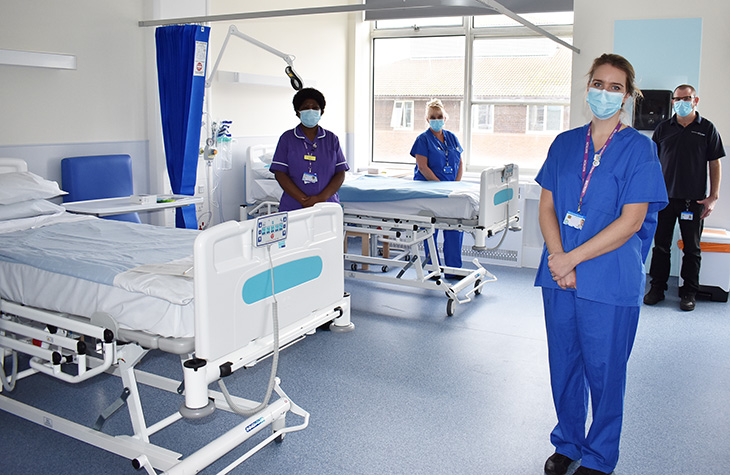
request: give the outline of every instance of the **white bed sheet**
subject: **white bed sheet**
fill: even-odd
[[[95,312],[105,312],[111,315],[122,328],[144,331],[166,337],[190,337],[194,335],[194,302],[183,305],[174,304],[166,300],[134,292],[129,292],[120,288],[84,280],[69,276],[53,273],[22,264],[2,263],[0,267],[0,297],[18,303],[59,312],[64,312],[76,315],[90,316]]]
[[[91,219],[97,219],[91,216],[78,215],[62,211],[61,212],[49,215],[44,215],[26,218],[0,221],[0,234],[28,229],[32,229],[45,226],[63,222],[73,222]]]
[[[476,220],[478,216],[478,207],[475,207],[472,200],[465,196],[452,196],[447,198],[414,199],[382,202],[341,202],[345,213],[353,213],[353,211],[365,211],[374,213],[385,212],[393,214],[431,216],[444,218]]]
[[[190,337],[194,335],[194,304],[191,298],[192,292],[192,279],[187,284],[190,290],[187,298],[167,299],[154,296],[154,292],[146,292],[137,286],[136,291],[129,291],[116,286],[108,285],[36,268],[25,264],[2,261],[0,265],[0,298],[35,307],[89,317],[95,312],[105,312],[111,315],[123,329],[139,330],[166,337]],[[16,220],[0,224],[0,232],[18,231],[57,223],[78,221],[98,218],[74,215],[66,212],[39,220]],[[144,279],[144,274],[137,277]]]
[[[476,221],[480,219],[479,198],[479,188],[477,187],[475,196],[462,196],[457,194],[444,198],[415,199],[383,202],[365,202],[341,201],[346,214],[356,210],[374,213],[380,213],[384,212],[404,215],[412,215],[433,216],[438,218]],[[264,144],[250,147],[248,153],[246,168],[246,202],[250,205],[266,201],[278,201],[283,191],[267,168],[276,145]],[[357,179],[356,175],[348,174],[346,180]],[[488,217],[482,217],[485,222],[489,222]],[[503,219],[500,214],[499,220]]]
[[[459,219],[474,220],[478,218],[479,209],[473,198],[465,195],[458,195],[442,198],[415,199],[381,202],[341,202],[346,213],[352,210],[359,210],[373,212],[385,212],[406,215],[420,215]],[[275,179],[254,179],[249,182],[253,185],[247,192],[247,200],[250,204],[263,201],[278,201],[282,191]],[[347,177],[351,179],[355,177]]]

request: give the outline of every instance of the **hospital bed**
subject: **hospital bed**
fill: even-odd
[[[342,214],[340,206],[325,204],[301,212],[283,213],[245,222],[227,222],[204,231],[171,229],[71,214],[46,199],[61,193],[56,184],[27,173],[26,163],[16,159],[0,159],[0,357],[0,409],[132,460],[134,468],[145,468],[148,473],[196,473],[261,432],[258,443],[225,469],[227,473],[270,442],[307,427],[310,416],[284,393],[275,374],[279,351],[328,323],[333,331],[350,331],[349,297],[344,292],[342,261]],[[74,385],[104,373],[119,376],[124,387],[118,400],[100,414],[95,427],[88,427],[13,399],[11,390],[26,377],[51,377]],[[188,455],[152,443],[149,437],[183,419],[203,419],[217,408],[240,415],[242,422]],[[271,378],[262,404],[229,394],[222,380],[244,367],[250,367],[270,356],[272,360]],[[146,419],[139,384],[179,395],[181,403],[169,416],[150,424]],[[153,349],[181,356],[183,381],[138,369],[137,364]],[[104,422],[118,409],[127,405],[134,435],[108,435],[103,430]],[[29,357],[27,369],[17,367],[18,355]],[[297,416],[298,425],[286,426],[288,413]],[[219,382],[220,392],[208,388],[212,382]]]
[[[474,250],[487,250],[487,240],[501,233],[502,239],[507,231],[519,229],[518,186],[518,168],[515,164],[482,170],[478,183],[466,182],[416,182],[412,180],[378,176],[348,176],[339,191],[340,200],[344,211],[344,231],[369,239],[370,252],[359,254],[345,253],[345,261],[349,266],[345,273],[347,277],[443,291],[447,299],[446,312],[449,317],[454,315],[456,305],[471,301],[472,297],[479,294],[486,283],[496,280],[495,276],[482,267],[477,258],[472,261],[473,267],[452,268],[440,264],[434,238],[435,230],[459,230],[474,235]],[[268,169],[275,147],[270,145],[258,145],[250,147],[246,164],[246,209],[254,213],[265,213],[274,208],[281,194],[281,189]],[[428,263],[421,256],[420,248],[428,248],[430,256],[437,256]],[[390,251],[387,257],[379,251],[383,245]],[[387,273],[390,268],[399,269],[396,273]]]

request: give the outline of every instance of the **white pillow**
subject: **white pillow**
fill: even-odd
[[[19,202],[7,205],[0,205],[0,221],[25,218],[35,217],[43,215],[50,215],[65,211],[64,207],[42,199]]]
[[[30,172],[13,172],[11,173],[0,173],[0,205],[6,205],[30,200],[51,198],[67,193],[61,190],[56,182],[47,180]]]
[[[273,171],[272,173],[269,168],[272,162],[273,154],[271,153],[265,153],[260,156],[256,157],[251,160],[251,164],[253,176],[257,179],[274,179]]]

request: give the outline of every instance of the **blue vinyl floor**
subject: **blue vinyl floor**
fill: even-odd
[[[447,317],[444,293],[347,279],[345,289],[351,293],[353,332],[340,334],[322,330],[282,352],[278,374],[289,397],[312,414],[309,427],[261,450],[232,473],[245,474],[435,474],[540,475],[545,460],[553,451],[548,435],[556,421],[549,386],[546,343],[540,290],[533,286],[534,270],[505,267],[489,267],[499,280],[486,285],[474,302],[457,306],[454,317]],[[730,311],[727,303],[699,301],[694,312],[679,311],[675,278],[665,301],[654,307],[644,306],[629,369],[624,429],[616,475],[730,474]],[[129,461],[0,411],[0,474],[67,474],[136,473]],[[91,427],[99,414],[122,390],[120,379],[105,375],[74,387],[40,375],[20,381],[12,397],[60,414]],[[209,420],[195,422],[181,421],[151,438],[153,442],[188,453],[241,420],[218,410]],[[270,359],[250,369],[239,371],[226,381],[232,393],[258,400],[263,395],[270,368]],[[142,397],[148,424],[170,414],[182,401],[178,396],[143,388]],[[182,378],[178,358],[158,352],[148,355],[141,366]],[[124,408],[108,420],[104,431],[111,434],[131,434],[131,424]],[[246,451],[239,448],[201,473],[215,474]],[[299,422],[289,415],[289,425]]]

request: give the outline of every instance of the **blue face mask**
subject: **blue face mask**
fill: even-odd
[[[431,119],[433,120],[429,120],[429,122],[430,126],[433,131],[438,132],[442,130],[446,121],[443,119]]]
[[[305,127],[312,128],[316,127],[321,117],[321,110],[307,109],[305,110],[299,111],[301,122]]]
[[[682,117],[685,117],[692,113],[693,109],[693,101],[674,101],[673,108],[676,114]]]
[[[587,96],[587,101],[594,116],[599,119],[604,120],[610,118],[620,110],[623,104],[624,93],[619,92],[609,92],[605,90],[601,90],[594,88],[589,88]]]

